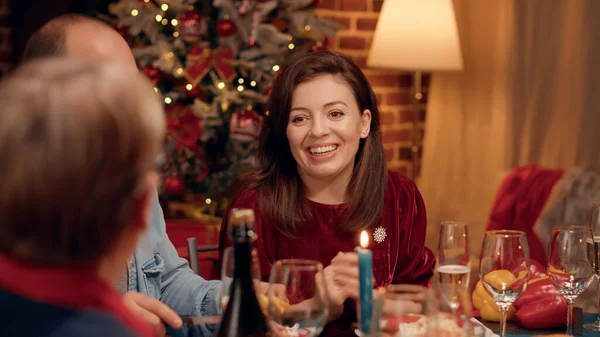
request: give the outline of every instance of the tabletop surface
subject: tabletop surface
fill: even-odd
[[[208,324],[214,325],[220,323],[220,317],[196,317],[192,318],[184,318],[185,323],[183,328],[178,330],[167,328],[168,337],[203,337],[200,326]],[[518,328],[510,321],[507,330],[507,337],[522,337],[552,334],[564,334],[565,330],[563,329],[556,329],[541,331],[529,331]],[[576,323],[579,325],[579,329],[574,329],[575,336],[588,337],[600,337],[600,332],[589,331],[581,327],[584,324],[592,323],[597,319],[597,314],[583,314],[580,321]],[[499,334],[499,324],[497,323],[492,324],[485,322],[486,326],[491,329],[494,333]],[[513,332],[511,334],[511,327]]]

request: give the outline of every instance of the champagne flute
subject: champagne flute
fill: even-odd
[[[326,323],[329,312],[326,284],[323,274],[323,268],[321,263],[313,260],[289,259],[277,261],[272,267],[267,294],[268,298],[268,320],[269,326],[274,336],[283,337],[313,337],[320,334]],[[284,289],[285,296],[276,293],[278,289]]]
[[[589,224],[592,236],[587,242],[588,255],[589,261],[597,279],[598,279],[598,298],[599,302],[598,309],[598,317],[594,323],[586,324],[583,326],[587,329],[593,331],[600,331],[600,249],[600,206],[595,204],[592,208]]]
[[[454,312],[459,308],[461,296],[468,290],[470,278],[470,256],[468,243],[469,239],[467,226],[464,222],[447,221],[441,223],[439,238],[438,264],[437,271],[439,275],[440,289],[442,294]]]
[[[494,230],[486,232],[481,252],[480,271],[480,278],[484,287],[494,300],[500,309],[501,327],[501,336],[506,337],[506,325],[507,313],[510,306],[521,294],[525,290],[530,274],[530,259],[527,239],[525,233],[521,231],[511,230]]]
[[[550,279],[559,292],[565,297],[568,305],[566,335],[572,335],[573,304],[578,295],[582,293],[589,285],[593,278],[593,271],[588,259],[588,249],[589,241],[592,237],[590,228],[587,226],[569,226],[565,227],[554,227],[553,229],[548,251],[548,267],[547,271]]]

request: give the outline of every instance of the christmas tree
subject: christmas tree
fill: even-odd
[[[169,200],[175,199],[200,201],[208,205],[203,211],[220,217],[228,203],[227,194],[231,186],[240,175],[256,166],[254,158],[262,118],[269,118],[266,104],[274,77],[285,67],[286,61],[299,54],[327,48],[330,39],[340,27],[335,23],[318,17],[312,12],[320,0],[122,0],[110,5],[108,19],[131,45],[138,65],[155,85],[155,90],[165,102],[168,134],[165,141],[164,183],[160,192],[162,198]]]

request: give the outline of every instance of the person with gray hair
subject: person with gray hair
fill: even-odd
[[[152,337],[156,334],[153,328],[130,311],[115,286],[127,261],[146,232],[148,225],[147,217],[160,176],[156,164],[165,130],[163,108],[153,91],[153,85],[142,75],[118,62],[90,62],[67,58],[50,58],[26,63],[0,82],[0,222],[0,335],[34,337],[42,336],[79,337],[134,336]]]
[[[208,281],[193,272],[185,259],[179,257],[173,245],[168,238],[163,214],[156,191],[152,195],[149,225],[135,252],[122,267],[121,277],[115,284],[124,296],[127,306],[137,315],[154,326],[157,336],[165,336],[165,325],[177,328],[182,326],[181,316],[215,316],[220,314],[219,298],[221,287],[220,281]],[[50,20],[34,33],[29,39],[24,50],[23,61],[27,61],[54,56],[66,56],[96,62],[108,60],[119,62],[133,72],[138,71],[132,52],[124,39],[108,24],[95,18],[77,14],[68,14]],[[204,335],[211,335],[215,325],[202,325],[201,330]],[[125,92],[134,88],[123,88]],[[84,94],[82,90],[76,94]]]

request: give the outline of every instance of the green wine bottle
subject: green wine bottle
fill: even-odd
[[[252,249],[253,243],[256,239],[256,234],[253,229],[255,220],[254,211],[250,209],[233,209],[230,214],[230,237],[233,244],[234,266],[234,273],[229,294],[229,300],[216,335],[218,337],[264,337],[269,335],[269,330],[255,292],[252,275]]]

